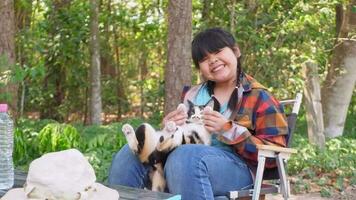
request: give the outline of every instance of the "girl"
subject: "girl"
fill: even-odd
[[[165,165],[165,175],[169,192],[175,194],[181,194],[183,199],[211,199],[226,195],[229,191],[252,187],[253,182],[252,173],[257,164],[257,151],[254,144],[269,144],[281,146],[285,146],[288,129],[286,120],[281,106],[261,84],[242,71],[240,60],[241,54],[233,36],[229,33],[219,28],[212,28],[199,33],[194,38],[192,44],[192,57],[196,67],[206,81],[189,89],[184,96],[185,103],[189,100],[198,105],[204,105],[214,96],[219,102],[221,106],[220,112],[207,110],[203,112],[203,116],[205,127],[212,135],[212,145],[208,146],[193,144],[180,146],[170,154]],[[147,178],[147,167],[141,164],[126,145],[115,155],[109,174],[109,184],[116,184],[144,188]],[[176,110],[164,117],[163,122],[172,121],[179,125],[185,122],[187,114]],[[274,162],[266,162],[266,167],[274,167]]]

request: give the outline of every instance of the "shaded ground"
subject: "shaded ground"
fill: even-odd
[[[290,200],[356,200],[356,185],[355,185],[347,187],[343,192],[334,193],[329,197],[321,197],[320,193],[316,193],[316,192],[305,194],[301,194],[291,195]],[[281,200],[283,199],[282,195],[267,195],[266,198],[266,200]]]

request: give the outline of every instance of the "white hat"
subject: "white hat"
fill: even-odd
[[[51,200],[113,200],[118,200],[119,196],[118,192],[103,185],[95,182],[96,178],[94,171],[92,167],[82,153],[75,149],[71,149],[62,151],[44,154],[43,156],[31,162],[26,182],[23,188],[12,189],[5,194],[0,200],[42,200],[46,199]]]

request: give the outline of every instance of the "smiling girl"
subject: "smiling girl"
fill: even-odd
[[[280,104],[263,86],[250,76],[243,72],[240,61],[241,53],[232,34],[220,28],[212,28],[198,33],[192,42],[192,57],[195,65],[201,74],[205,81],[198,85],[191,87],[184,95],[184,104],[189,100],[198,105],[205,105],[213,96],[220,102],[220,111],[205,110],[203,116],[205,127],[212,135],[212,142],[211,146],[193,144],[180,146],[169,155],[164,169],[169,193],[182,194],[182,199],[211,199],[226,195],[229,191],[252,187],[253,179],[253,171],[257,164],[257,155],[256,144],[267,144],[281,146],[285,146],[288,129],[286,119]],[[126,145],[118,152],[113,160],[109,176],[109,183],[143,188],[147,180],[147,167],[143,166],[131,152]],[[176,110],[164,117],[163,122],[172,121],[179,125],[185,123],[188,114]],[[266,167],[275,167],[275,162],[266,162]]]

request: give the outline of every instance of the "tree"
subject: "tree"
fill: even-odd
[[[356,20],[354,8],[356,5],[356,1],[352,0],[345,10],[340,4],[337,8],[337,21],[336,21],[338,33],[335,47],[333,51],[331,62],[322,91],[322,105],[324,116],[325,129],[324,134],[328,137],[336,137],[342,135],[349,105],[350,103],[356,79],[356,42],[351,36],[352,29],[355,30]]]
[[[191,45],[192,23],[192,4],[191,0],[182,0],[180,1],[170,0],[168,6],[168,58],[167,65],[165,69],[165,106],[164,110],[166,114],[176,108],[180,101],[181,91],[182,93],[183,86],[191,84]]]
[[[46,30],[48,35],[48,46],[46,46],[47,50],[44,54],[45,59],[46,73],[45,77],[43,81],[42,91],[46,92],[45,99],[47,99],[43,102],[44,108],[40,111],[41,118],[46,118],[58,120],[63,120],[64,118],[63,113],[60,112],[60,108],[65,99],[66,94],[65,87],[65,81],[67,77],[66,68],[66,64],[63,58],[65,58],[63,51],[63,46],[61,46],[67,39],[64,32],[64,25],[62,16],[71,5],[71,2],[68,0],[59,0],[55,1],[49,1],[48,18],[48,25]]]
[[[1,89],[0,87],[1,100],[9,103],[10,108],[13,112],[16,117],[17,111],[17,85],[11,82],[11,77],[10,79],[12,69],[15,67],[15,29],[14,6],[14,0],[2,0],[0,3],[0,73],[1,71],[0,78],[0,83]]]
[[[103,28],[102,33],[100,39],[101,46],[100,50],[101,62],[100,64],[102,81],[107,81],[107,87],[102,86],[101,90],[102,96],[102,101],[104,113],[107,113],[106,110],[110,110],[109,114],[113,114],[113,107],[117,107],[115,112],[117,117],[116,119],[117,121],[121,120],[122,110],[123,105],[125,100],[126,100],[125,91],[122,84],[122,79],[120,61],[120,49],[118,43],[119,36],[120,30],[117,24],[121,21],[117,20],[114,20],[115,14],[116,12],[111,12],[117,9],[117,5],[113,4],[112,0],[102,1],[99,12],[102,17],[100,17],[100,23],[103,23]],[[109,98],[105,98],[105,94],[110,94],[114,97]]]
[[[99,32],[98,17],[99,13],[99,9],[98,0],[91,0],[90,3],[91,10],[90,14],[90,52],[91,56],[90,69],[90,82],[91,87],[90,94],[91,92],[90,101],[90,124],[101,124],[102,103],[101,100],[101,92],[100,75],[101,77],[100,68],[100,51]]]
[[[22,1],[15,1],[15,20],[17,31],[16,29],[17,34],[23,30],[27,31],[25,30],[29,29],[31,23],[32,5],[33,4],[32,0],[26,0]],[[27,60],[26,56],[27,56],[22,45],[21,46],[21,42],[17,42],[16,45],[16,57],[18,62],[23,69],[27,63],[26,59]],[[26,87],[25,80],[22,80],[21,85],[21,95],[19,99],[20,101],[18,112],[20,117],[24,116],[23,115],[24,106],[25,102],[25,93]]]
[[[120,49],[118,45],[118,32],[120,31],[115,22],[113,26],[114,34],[114,48],[113,46],[115,53],[115,62],[116,66],[115,69],[116,79],[116,83],[117,109],[117,120],[119,120],[121,119],[121,115],[123,112],[123,104],[127,101],[127,97],[125,93],[124,87],[122,83],[122,67],[120,64]]]

